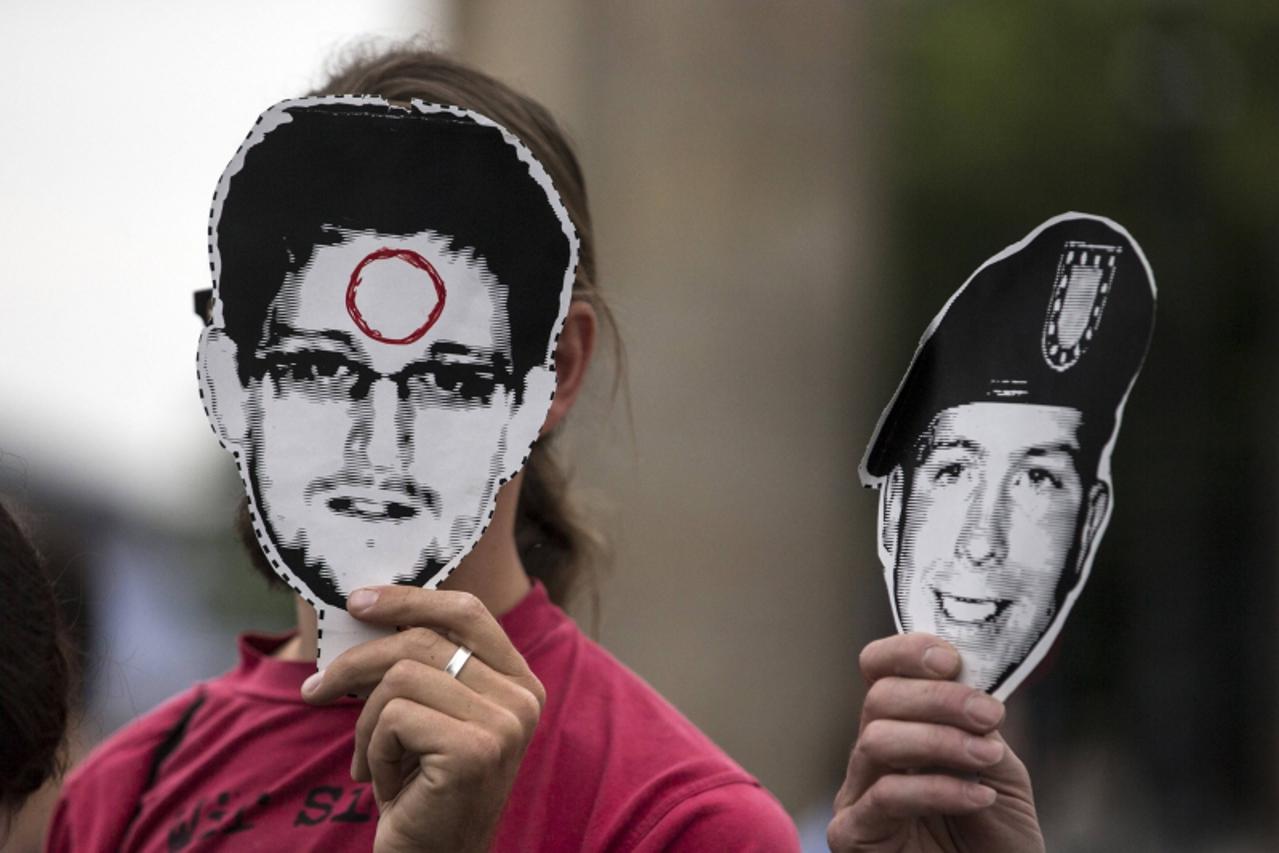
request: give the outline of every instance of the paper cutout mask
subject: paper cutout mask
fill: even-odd
[[[1153,326],[1155,298],[1154,276],[1139,246],[1122,226],[1102,217],[1070,213],[1053,218],[984,263],[949,300],[923,335],[907,373],[878,424],[860,468],[863,484],[879,488],[878,550],[898,630],[933,633],[956,645],[963,660],[962,681],[1005,699],[1049,650],[1086,581],[1114,504],[1110,461],[1125,402],[1145,356]]]
[[[544,168],[516,137],[486,117],[460,108],[417,102],[403,108],[374,97],[321,97],[285,101],[264,112],[219,181],[210,216],[210,253],[214,287],[211,320],[199,339],[199,380],[206,413],[222,445],[233,454],[248,495],[256,536],[273,569],[318,610],[321,666],[351,645],[379,634],[345,613],[345,596],[361,585],[393,582],[435,588],[479,540],[492,515],[498,489],[521,469],[547,413],[554,392],[553,349],[569,305],[578,254],[577,234]]]

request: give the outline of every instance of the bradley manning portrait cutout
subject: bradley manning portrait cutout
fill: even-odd
[[[1070,212],[1051,219],[983,264],[950,299],[925,332],[907,372],[877,426],[859,470],[864,484],[879,488],[878,548],[898,630],[932,633],[956,645],[963,661],[961,681],[1005,699],[1051,648],[1086,580],[1115,502],[1110,462],[1126,400],[1144,359],[1153,328],[1156,294],[1153,274],[1139,246],[1123,227],[1102,217]]]
[[[460,108],[421,103],[398,106],[373,96],[303,98],[282,102],[263,113],[220,179],[210,214],[210,258],[214,283],[212,311],[199,343],[198,372],[205,411],[221,444],[233,455],[246,490],[257,539],[274,570],[318,609],[322,664],[368,634],[345,610],[345,596],[361,585],[392,582],[434,588],[453,570],[485,531],[500,487],[520,470],[546,416],[554,389],[553,350],[571,298],[578,248],[576,231],[544,168],[517,138],[484,116]]]

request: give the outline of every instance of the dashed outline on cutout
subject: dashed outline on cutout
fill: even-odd
[[[250,518],[255,537],[276,574],[315,610],[319,621],[324,620],[328,605],[313,598],[282,558],[258,521],[259,512],[242,452],[227,445],[219,433],[205,393],[205,378],[201,365],[201,354],[210,328],[224,328],[219,297],[219,256],[216,250],[215,223],[220,212],[224,187],[239,170],[246,150],[272,130],[260,131],[261,125],[268,115],[290,120],[286,112],[290,108],[340,104],[374,105],[404,112],[399,118],[410,118],[421,115],[437,116],[430,120],[461,126],[494,128],[516,151],[517,157],[528,166],[530,175],[543,189],[569,243],[569,255],[561,291],[560,308],[541,368],[555,374],[555,352],[566,323],[580,261],[580,240],[563,201],[544,167],[521,140],[503,126],[482,114],[451,105],[426,102],[415,98],[407,108],[391,104],[381,97],[360,95],[340,95],[289,99],[279,102],[260,114],[236,151],[214,190],[206,233],[210,273],[212,280],[211,316],[204,324],[196,354],[197,385],[206,419],[220,446],[232,455],[248,500]],[[496,479],[498,488],[493,489],[487,518],[460,552],[424,584],[422,588],[435,589],[449,577],[488,529],[495,514],[497,491],[524,468],[539,437],[540,429],[535,432],[518,464]],[[557,387],[553,384],[547,400],[546,412],[554,402]],[[317,631],[317,640],[322,642],[323,630],[321,626]],[[377,111],[378,118],[388,116],[387,112]],[[320,655],[321,642],[317,642],[317,660]],[[456,118],[438,116],[445,112]]]

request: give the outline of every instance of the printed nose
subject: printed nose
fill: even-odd
[[[361,412],[353,425],[351,446],[362,451],[368,465],[375,471],[396,468],[398,461],[398,433],[397,418],[398,396],[394,382],[386,378],[381,378],[373,382],[368,394],[361,403]]]
[[[1001,495],[989,495],[983,485],[974,493],[957,546],[958,555],[977,567],[987,567],[1002,564],[1007,554],[1006,532],[1007,506]]]

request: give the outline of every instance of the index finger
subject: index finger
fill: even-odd
[[[479,598],[468,592],[445,590],[428,590],[413,586],[389,585],[362,588],[353,592],[348,599],[348,612],[362,621],[393,627],[399,626],[428,627],[447,634],[453,641],[470,649],[496,671],[512,677],[522,677],[530,673],[527,665],[496,620]]]
[[[952,645],[937,637],[922,633],[908,633],[880,639],[872,642],[863,649],[859,657],[859,665],[867,683],[873,683],[881,678],[889,676],[930,679],[951,679],[959,673],[961,661],[958,653]]]

